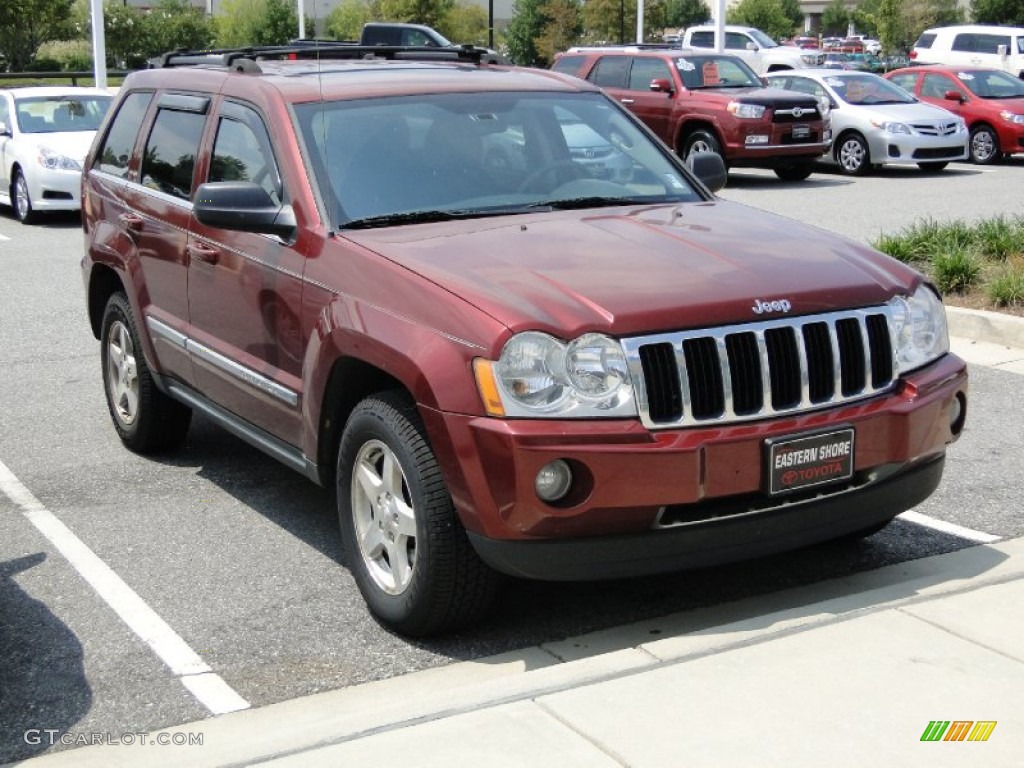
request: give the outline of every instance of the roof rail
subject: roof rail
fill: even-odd
[[[678,43],[628,43],[624,44],[593,45],[587,46],[572,46],[566,53],[609,50],[628,51],[659,50],[684,50],[691,51],[692,49],[684,48]]]
[[[261,60],[350,60],[355,59],[380,60],[455,61],[474,64],[487,63],[501,63],[494,54],[486,49],[470,45],[448,48],[422,46],[364,45],[353,42],[312,39],[299,39],[283,45],[194,50],[181,49],[169,52],[150,60],[149,68],[166,68],[196,66],[232,68],[240,71],[258,73],[262,71],[257,62]]]

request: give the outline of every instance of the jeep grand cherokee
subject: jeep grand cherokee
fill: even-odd
[[[456,51],[457,60],[416,60],[421,52],[375,49],[371,58],[309,48],[166,57],[164,67],[130,74],[86,161],[83,182],[84,272],[89,318],[100,347],[104,387],[114,427],[128,449],[148,453],[181,445],[195,410],[324,486],[333,487],[349,567],[372,612],[386,625],[413,635],[450,630],[480,616],[494,591],[497,572],[545,580],[611,578],[726,562],[876,530],[929,495],[941,480],[945,451],[964,425],[967,393],[966,366],[949,352],[943,306],[933,287],[912,268],[852,242],[720,199],[616,102],[585,81],[551,72],[480,65],[472,52]],[[583,125],[612,156],[613,177],[572,149]],[[714,188],[725,182],[720,160],[707,153],[693,163]]]

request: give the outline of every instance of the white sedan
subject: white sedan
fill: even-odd
[[[80,209],[81,167],[94,136],[112,101],[111,93],[101,89],[65,86],[55,87],[0,88],[0,204],[11,205],[18,220],[26,224],[35,222],[43,211],[74,211]]]
[[[836,162],[845,174],[863,174],[881,164],[916,164],[924,171],[939,171],[951,161],[965,160],[968,156],[969,133],[963,119],[949,111],[920,101],[905,90],[874,74],[854,71],[818,69],[777,72],[767,75],[768,85],[814,95],[829,105],[833,139],[832,150],[825,158]]]

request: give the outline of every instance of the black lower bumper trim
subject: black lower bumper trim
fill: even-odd
[[[471,542],[482,559],[494,569],[513,576],[556,581],[589,580],[638,576],[718,565],[782,552],[844,536],[885,522],[925,500],[938,487],[944,468],[944,455],[876,483],[819,498],[776,506],[750,513],[633,534],[529,541],[492,539],[469,533]]]

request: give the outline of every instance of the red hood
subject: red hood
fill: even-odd
[[[734,203],[717,201],[705,203],[559,212],[347,232],[345,236],[453,292],[513,330],[544,330],[566,339],[591,329],[619,336],[765,319],[751,310],[756,299],[790,301],[792,316],[881,303],[899,291],[909,291],[920,278],[912,269],[842,237]]]

